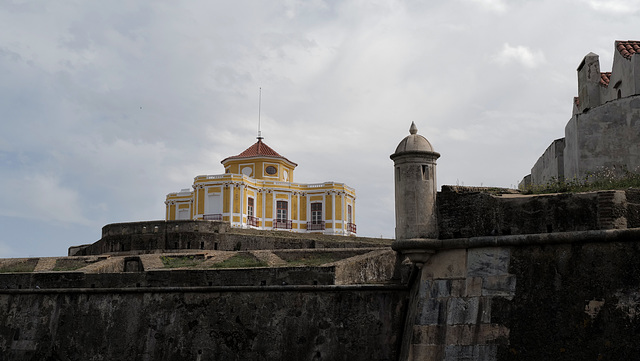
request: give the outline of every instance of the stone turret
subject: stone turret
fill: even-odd
[[[437,190],[436,175],[436,161],[441,155],[434,151],[432,146],[426,138],[418,134],[416,125],[412,122],[410,129],[410,134],[401,141],[396,150],[390,157],[394,161],[395,175],[395,190],[396,240],[419,239],[438,239],[438,228],[436,210],[436,194]]]
[[[591,52],[585,56],[577,69],[578,75],[578,100],[579,98],[578,108],[579,112],[583,112],[597,106],[601,105],[600,83],[601,79],[601,75],[598,55]]]

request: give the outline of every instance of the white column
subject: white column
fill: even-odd
[[[301,231],[301,213],[300,206],[301,208],[300,199],[300,192],[298,192],[296,193],[297,199],[297,215],[296,215],[298,226],[298,231]]]
[[[229,209],[230,224],[232,227],[233,223],[233,219],[234,201],[234,188],[235,186],[232,182],[229,186],[230,191],[229,189],[230,200],[229,204],[230,208]]]
[[[332,191],[332,219],[333,225],[332,229],[334,234],[336,233],[336,226],[335,207],[335,192]]]
[[[266,224],[265,226],[266,218],[266,193],[264,189],[260,190],[260,191],[262,195],[262,229],[266,229]]]
[[[244,197],[245,191],[244,193],[245,187],[244,183],[240,184],[240,198],[239,196],[240,202],[240,224],[242,228],[245,228],[245,224],[243,221],[243,215],[245,211],[244,208]]]
[[[346,193],[342,192],[340,193],[341,197],[341,217],[342,229],[342,233],[345,234],[347,233],[346,224],[346,203],[347,205],[346,198]]]
[[[275,191],[273,191],[272,194],[272,220],[278,219],[277,218],[277,214],[276,210],[277,204],[277,196]]]
[[[311,219],[311,204],[310,199],[311,197],[307,192],[306,197],[306,217],[305,222],[309,222]]]

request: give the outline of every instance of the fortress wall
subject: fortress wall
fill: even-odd
[[[561,138],[554,141],[545,151],[535,164],[531,170],[531,183],[538,185],[543,185],[551,181],[564,180],[564,157],[565,139]]]
[[[436,252],[424,265],[411,291],[413,297],[404,338],[405,345],[400,360],[457,360],[480,361],[543,360],[631,360],[640,358],[640,347],[637,331],[640,327],[640,267],[637,261],[640,256],[640,229],[628,230],[592,231],[569,234],[556,233],[545,235],[490,237],[446,241],[434,240],[426,248]]]
[[[439,192],[437,197],[439,230],[441,239],[472,237],[576,231],[601,229],[599,207],[608,203],[599,201],[598,192],[524,196],[518,196],[506,195],[498,196],[480,192],[462,193],[447,191]]]
[[[264,286],[288,284],[303,285],[331,285],[335,283],[335,266],[325,267],[288,267],[266,268],[236,269],[218,269],[158,270],[142,272],[95,273],[67,272],[4,273],[0,274],[0,290],[11,289],[100,288],[190,287],[233,286]]]
[[[584,113],[575,115],[565,128],[566,139],[565,166],[565,178],[570,179],[583,179],[591,173],[600,171],[604,168],[619,171],[625,166],[627,170],[636,172],[640,170],[640,96],[631,96],[603,104]]]
[[[237,251],[242,250],[287,249],[330,248],[356,248],[380,246],[380,239],[315,234],[307,236],[297,234],[292,237],[286,232],[251,232],[247,230],[238,230],[230,228],[228,222],[216,221],[179,221],[151,221],[110,224],[103,227],[101,239],[90,245],[69,247],[69,256],[127,253],[131,254],[146,253],[157,253],[168,250],[192,249]]]
[[[236,289],[232,288],[185,289],[49,290],[0,290],[0,360],[248,360],[396,360],[407,290],[390,287],[334,287],[290,287]]]

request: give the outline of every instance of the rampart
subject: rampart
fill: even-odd
[[[400,360],[501,360],[631,360],[640,357],[640,345],[633,330],[640,327],[640,268],[637,263],[640,252],[640,229],[632,229],[466,238],[447,240],[404,241],[395,246],[410,247],[432,253],[413,286],[410,297],[411,303],[403,336],[403,349]]]
[[[110,224],[103,227],[101,240],[89,245],[75,246],[69,248],[69,255],[74,256],[125,253],[133,254],[138,253],[159,253],[178,250],[213,250],[230,251],[274,249],[346,248],[385,246],[391,245],[391,240],[385,239],[317,234],[300,234],[278,231],[262,231],[247,229],[231,228],[228,223],[223,221],[181,220],[167,221],[159,220],[155,221],[134,222]]]
[[[453,187],[443,186],[437,198],[440,239],[471,237],[579,231],[590,230],[631,228],[640,227],[640,190],[631,188],[626,190],[540,195],[498,194],[476,191],[462,187]]]
[[[220,260],[238,252],[182,250],[169,254],[114,254],[64,258],[60,265],[77,260],[88,263],[80,272],[46,272],[46,258],[38,261],[34,272],[0,274],[0,360],[87,360],[110,359],[155,360],[241,360],[466,360],[477,361],[629,359],[640,358],[640,344],[633,330],[639,327],[640,300],[640,240],[639,191],[629,190],[536,196],[493,195],[490,189],[445,187],[438,197],[440,239],[397,240],[393,247],[424,252],[425,263],[408,274],[395,269],[397,256],[387,248],[293,249],[242,251],[270,261],[270,267],[225,270],[204,268],[154,269],[161,257],[185,255]],[[336,251],[335,261],[314,266],[289,266],[287,262]]]
[[[269,287],[235,287],[86,289],[28,290],[0,290],[0,360],[285,360],[396,360],[407,292],[402,286],[273,286]]]

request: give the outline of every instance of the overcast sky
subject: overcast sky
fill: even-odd
[[[330,181],[343,182],[357,189],[356,220],[360,236],[394,237],[393,168],[389,156],[407,134],[412,121],[440,154],[437,170],[438,184],[515,187],[552,141],[563,136],[577,90],[576,67],[588,52],[600,54],[601,70],[610,72],[615,40],[640,40],[640,1],[566,0],[528,1],[485,0],[411,1],[374,0],[206,1],[34,1],[4,0],[0,5],[0,257],[65,256],[69,246],[98,241],[103,224],[165,218],[165,194],[190,187],[196,175],[224,173],[220,160],[239,153],[255,142],[258,114],[258,89],[262,87],[262,132],[268,145],[298,165],[293,181],[307,183]]]

